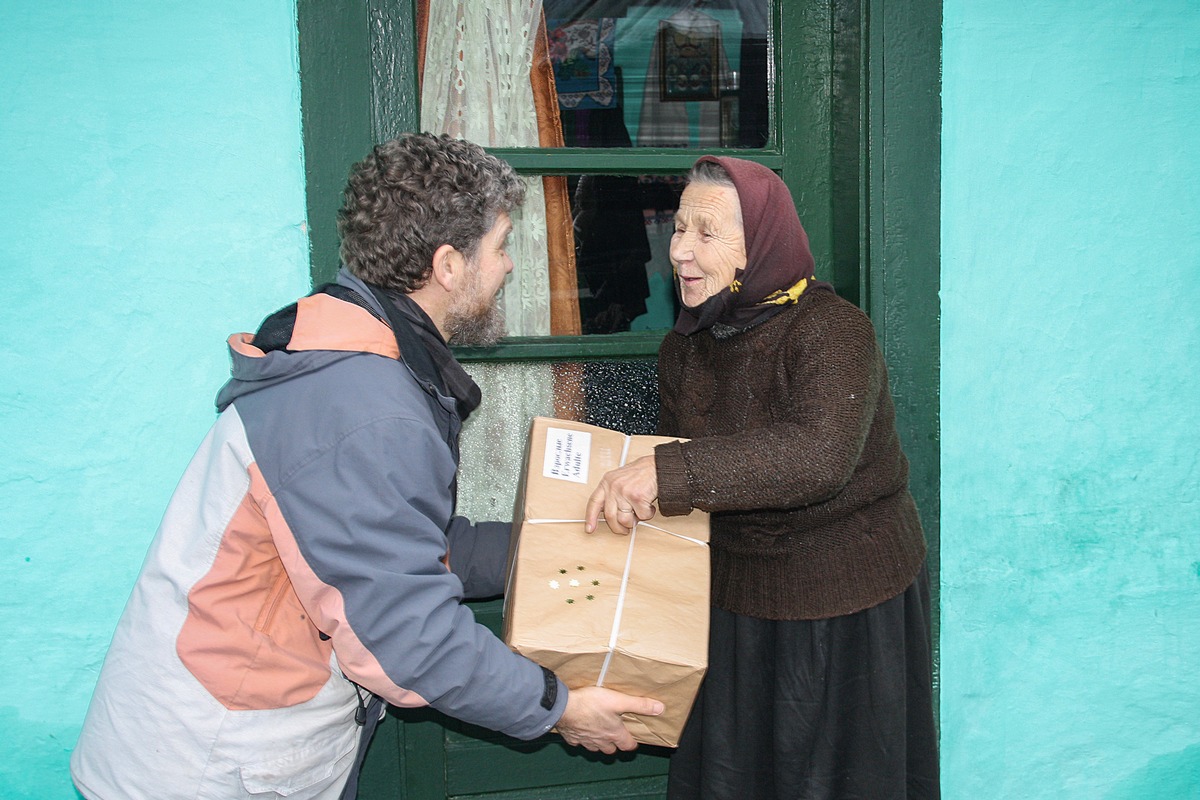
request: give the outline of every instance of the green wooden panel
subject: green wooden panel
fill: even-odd
[[[557,736],[550,734],[542,740],[528,743],[498,742],[485,739],[462,740],[447,736],[447,789],[450,796],[464,796],[496,791],[529,791],[570,784],[589,784],[620,779],[656,777],[667,774],[668,754],[659,748],[644,746],[633,752],[604,755],[565,745]]]
[[[414,24],[415,14],[415,0],[368,0],[368,14],[371,58],[372,130],[375,143],[387,141],[405,132],[416,131],[419,127],[419,102],[417,84],[417,43]]]
[[[828,2],[780,2],[777,6],[777,22],[773,44],[777,53],[778,75],[783,77],[774,81],[775,97],[774,112],[779,145],[783,155],[782,176],[790,189],[801,219],[809,236],[818,276],[839,286],[839,276],[831,274],[833,262],[833,230],[831,200],[832,165],[830,147],[832,134],[831,77],[831,8]]]
[[[336,214],[350,166],[362,157],[372,145],[372,75],[367,5],[355,0],[333,3],[316,0],[297,0],[297,15],[306,187],[311,266],[314,284],[331,280],[338,267],[338,239],[336,229]]]
[[[403,739],[401,726],[395,717],[389,715],[382,720],[370,745],[368,751],[372,766],[372,776],[371,787],[360,791],[358,800],[382,800],[399,796],[394,793],[403,785],[405,761],[403,757]],[[387,793],[379,793],[380,788]]]
[[[863,90],[865,69],[862,60],[862,15],[859,3],[842,0],[834,4],[832,15],[831,118],[832,125],[830,146],[832,170],[830,192],[832,246],[830,274],[839,294],[865,308],[867,301],[863,277],[868,265],[867,252],[863,246],[865,224],[862,209],[865,201],[864,174],[868,160],[863,133],[866,99]]]
[[[656,357],[666,331],[651,332],[635,332],[599,335],[541,337],[510,337],[490,347],[453,347],[455,356],[460,362],[492,361],[544,361],[549,360]]]
[[[885,350],[897,413],[898,431],[911,464],[911,488],[918,504],[929,544],[936,672],[939,621],[940,463],[939,413],[940,159],[940,94],[941,3],[862,0],[868,25],[869,119],[870,164],[866,194],[869,199],[869,308]]]
[[[685,173],[693,165],[699,154],[697,150],[672,148],[558,148],[524,149],[495,147],[487,150],[510,163],[518,171],[542,174],[593,173],[620,175],[673,174]],[[768,150],[705,149],[706,153],[733,156],[756,162],[775,170],[783,168],[784,160],[780,153]]]
[[[314,286],[333,279],[339,265],[336,215],[350,168],[376,143],[417,128],[419,110],[416,94],[416,46],[411,1],[355,0],[333,3],[316,0],[297,0],[297,16],[311,272]]]
[[[666,796],[666,776],[607,781],[590,783],[583,787],[577,784],[562,785],[531,790],[523,790],[472,795],[477,800],[660,800]],[[466,800],[466,796],[456,796],[455,800]]]
[[[404,792],[399,796],[404,798],[437,800],[446,797],[446,752],[444,740],[445,729],[442,723],[443,716],[430,709],[414,710],[394,710],[390,712],[401,722],[403,778],[402,785]]]

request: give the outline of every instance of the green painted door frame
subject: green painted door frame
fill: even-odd
[[[886,354],[902,440],[912,465],[911,482],[929,540],[936,644],[939,534],[939,247],[941,3],[934,0],[777,0],[773,39],[774,135],[763,150],[723,152],[756,160],[778,171],[789,185],[809,235],[818,266],[844,296],[856,301],[871,314]],[[413,0],[297,0],[308,216],[314,284],[330,279],[338,266],[335,213],[349,168],[377,142],[419,126]],[[369,753],[360,797],[435,800],[449,797],[528,798],[654,798],[663,796],[667,753],[653,748],[611,758],[581,753],[551,741],[521,743],[461,725],[432,711],[390,714]],[[653,357],[662,334],[643,333],[508,341],[492,349],[460,351],[462,359],[546,360]],[[547,171],[545,165],[566,158],[571,170],[631,174],[682,172],[695,160],[696,151],[637,149],[603,150],[493,150],[520,170]],[[499,630],[497,604],[484,604],[475,609],[481,622]]]

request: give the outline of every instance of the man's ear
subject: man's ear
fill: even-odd
[[[450,244],[443,244],[436,249],[432,261],[431,281],[436,283],[447,292],[453,292],[460,281],[466,266],[466,259],[464,255]]]

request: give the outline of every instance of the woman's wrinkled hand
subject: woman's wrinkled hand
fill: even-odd
[[[647,455],[605,474],[587,502],[585,516],[585,529],[589,534],[596,530],[599,518],[603,516],[608,527],[616,534],[628,535],[638,522],[651,519],[656,515],[657,487],[656,465],[654,455]]]

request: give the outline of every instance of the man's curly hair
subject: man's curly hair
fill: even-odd
[[[510,165],[486,152],[474,143],[428,133],[412,133],[378,145],[351,170],[337,222],[341,242],[340,253],[343,264],[359,278],[385,288],[406,293],[422,288],[430,278],[433,254],[442,244],[449,244],[473,260],[483,237],[493,226],[500,212],[510,212],[523,203],[525,188]]]

